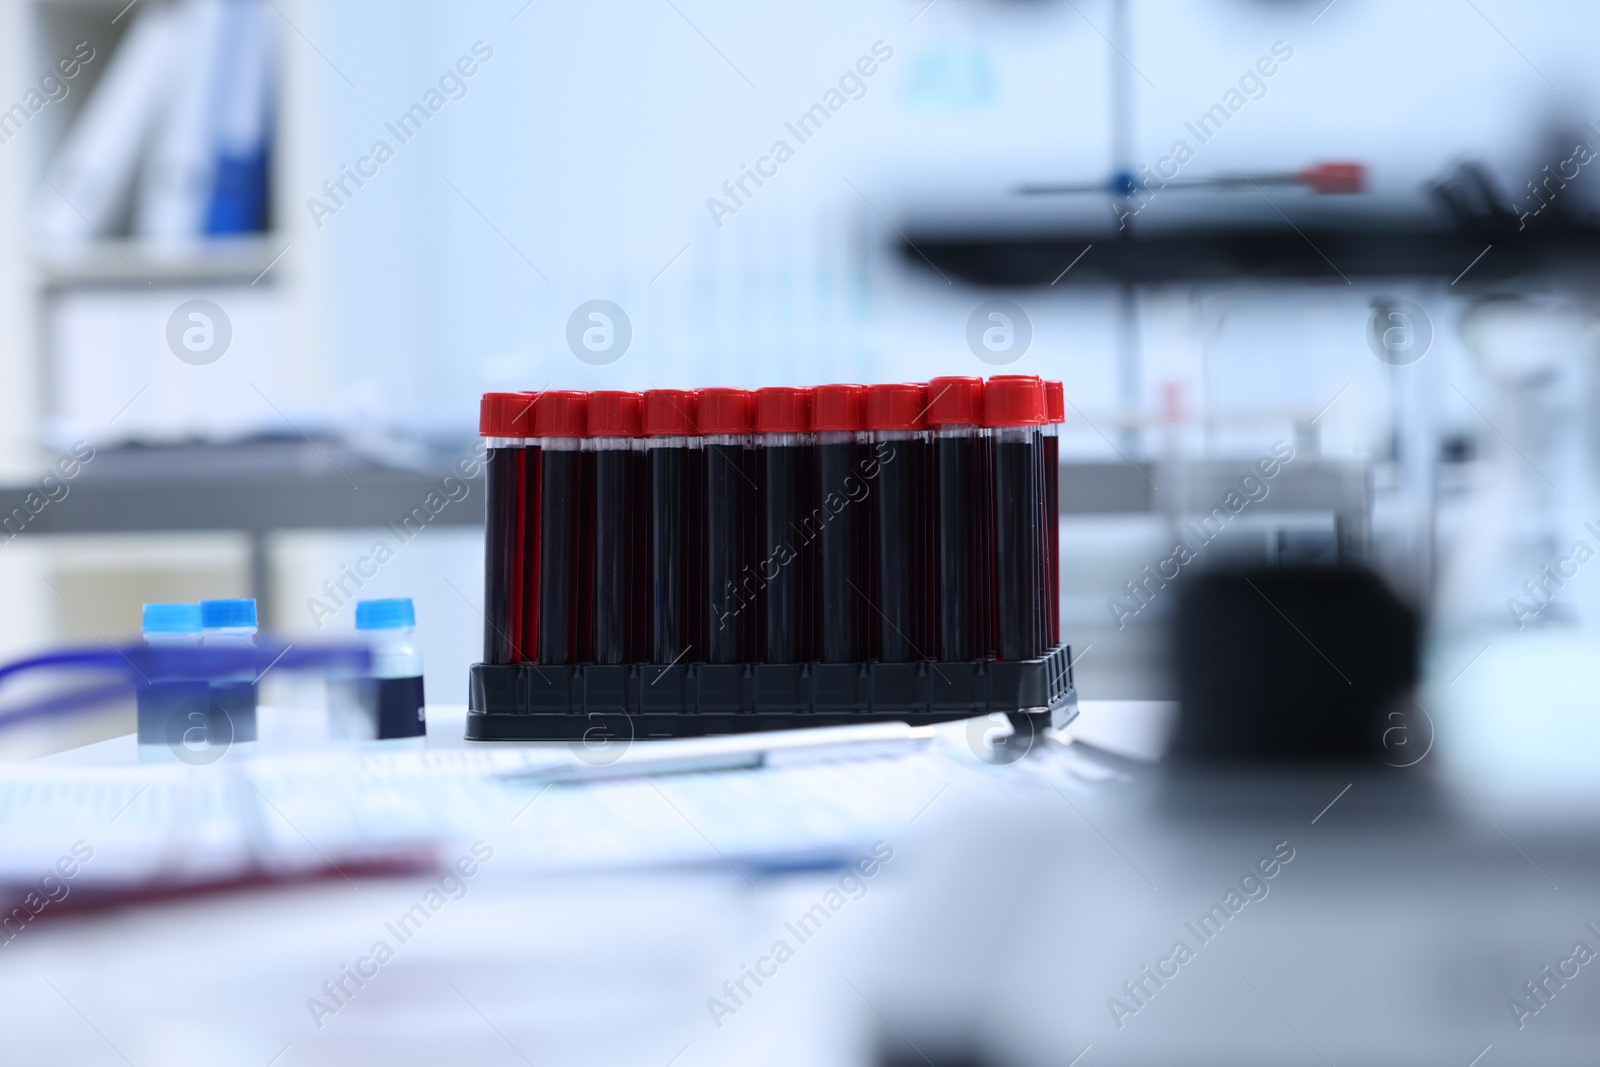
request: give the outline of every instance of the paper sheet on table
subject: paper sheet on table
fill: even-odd
[[[519,866],[546,871],[670,864],[781,862],[784,857],[839,854],[887,835],[904,836],[964,795],[1050,791],[1050,779],[1072,774],[1073,750],[1063,748],[1011,767],[988,766],[971,755],[959,731],[945,730],[928,750],[903,757],[549,786],[507,778],[507,773],[570,760],[563,750],[422,750],[384,753],[348,751],[265,758],[202,767],[151,765],[105,767],[33,764],[9,767],[0,778],[0,883],[29,883],[80,840],[96,852],[78,877],[107,884],[156,879],[183,881],[223,878],[243,871],[294,872],[431,847],[442,851],[481,837]]]

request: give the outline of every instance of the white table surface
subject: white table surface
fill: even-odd
[[[839,979],[893,908],[920,834],[940,819],[1042,774],[1061,776],[1068,748],[1057,745],[1015,767],[985,767],[903,800],[908,817],[884,833],[902,866],[893,865],[735,1015],[713,1022],[707,1003],[783,935],[785,921],[809,907],[839,879],[838,870],[789,873],[727,859],[717,820],[766,803],[787,803],[789,780],[766,769],[570,788],[557,799],[538,796],[479,838],[496,854],[404,944],[386,927],[438,886],[438,875],[327,877],[31,922],[0,949],[0,995],[8,1006],[3,1062],[161,1065],[432,1064],[638,1064],[680,1067],[718,1063],[866,1064],[858,1037],[875,1024],[870,1010]],[[559,832],[561,819],[587,819],[578,834],[650,833],[653,825],[704,838],[706,863],[544,873],[527,864],[529,843]],[[1171,708],[1088,701],[1072,731],[1126,756],[1154,753]],[[45,758],[41,766],[137,774],[139,753],[131,734]],[[357,963],[381,938],[395,953],[352,997],[319,1025],[307,1001]],[[258,759],[318,744],[312,718],[263,710]],[[428,751],[472,748],[460,738],[463,708],[429,708]],[[907,773],[902,760],[879,760],[836,769],[856,785]],[[958,750],[966,727],[955,723],[942,734]]]

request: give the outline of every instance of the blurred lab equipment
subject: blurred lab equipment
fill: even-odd
[[[1381,753],[1387,714],[1416,682],[1419,642],[1417,618],[1372,571],[1354,567],[1290,567],[1207,572],[1195,576],[1181,589],[1174,652],[1183,709],[1172,756],[1181,761],[1370,761]]]
[[[1600,1034],[1600,989],[1579,971],[1600,944],[1600,865],[1591,846],[1598,826],[1590,804],[1537,812],[1498,805],[1471,780],[1445,781],[1430,764],[1393,762],[1388,713],[1414,678],[1418,639],[1414,615],[1371,572],[1340,567],[1209,573],[1190,582],[1180,612],[1177,659],[1183,702],[1171,759],[1155,764],[1076,742],[1071,751],[1102,771],[1093,789],[1058,776],[1055,794],[1021,809],[975,813],[907,854],[895,874],[905,895],[890,928],[845,965],[859,967],[860,1030],[883,1067],[927,1061],[1018,1067],[1072,1062],[1292,1064],[1414,1062],[1448,1053],[1466,1063],[1490,1051],[1522,1064],[1584,1063]],[[1006,915],[1048,915],[1048,921],[995,923],[995,907],[1003,901]]]
[[[1575,541],[1587,541],[1591,550],[1600,546],[1585,524],[1600,519],[1600,501],[1595,487],[1593,394],[1597,323],[1592,313],[1557,299],[1527,296],[1485,299],[1463,314],[1461,336],[1493,389],[1487,401],[1466,397],[1484,431],[1488,461],[1447,562],[1438,604],[1441,621],[1457,627],[1523,630],[1531,626],[1600,626],[1600,583],[1571,581]]]
[[[913,853],[896,873],[903,898],[887,931],[845,964],[871,1009],[856,1003],[861,1029],[883,1067],[929,1062],[1009,1067],[1060,1067],[1083,1053],[1102,1064],[1306,1064],[1426,1061],[1446,1054],[1466,1065],[1489,1048],[1519,1064],[1585,1063],[1595,1046],[1600,993],[1571,957],[1593,959],[1598,908],[1592,817],[1538,830],[1491,807],[1478,812],[1460,795],[1436,796],[1403,771],[1274,769],[1209,774],[1182,795],[1210,802],[1189,810],[1162,800],[1161,771],[1100,757],[1118,775],[1098,792],[975,817]],[[996,922],[1002,900],[1007,914],[1040,914],[1045,922]],[[1517,841],[1521,857],[1493,827]]]
[[[1321,195],[1351,195],[1366,191],[1368,167],[1360,163],[1346,162],[1326,162],[1313,164],[1295,171],[1275,171],[1250,174],[1231,174],[1183,179],[1159,179],[1146,174],[1143,184],[1132,173],[1120,172],[1098,182],[1022,185],[1015,191],[1022,195],[1052,195],[1082,193],[1100,193],[1120,198],[1129,198],[1139,194],[1139,189],[1162,191],[1167,189],[1258,190],[1261,186],[1299,188]]]
[[[1593,713],[1600,695],[1600,665],[1593,652],[1600,629],[1600,577],[1592,561],[1600,551],[1600,498],[1596,492],[1594,395],[1596,319],[1589,308],[1561,296],[1528,294],[1484,299],[1463,314],[1461,334],[1493,392],[1459,394],[1484,453],[1441,541],[1442,575],[1430,638],[1430,703],[1449,706],[1439,724],[1440,758],[1454,776],[1468,777],[1506,802],[1532,806],[1569,803],[1595,782],[1592,754],[1600,740],[1600,722]]]

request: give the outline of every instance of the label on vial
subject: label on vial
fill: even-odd
[[[258,688],[254,682],[242,681],[213,681],[210,686],[211,718],[216,723],[225,718],[231,726],[231,736],[228,742],[248,742],[257,740],[256,715],[259,695]]]
[[[375,699],[378,740],[422,736],[426,734],[425,722],[423,677],[412,677],[369,680]]]

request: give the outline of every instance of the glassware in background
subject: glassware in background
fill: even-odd
[[[1462,336],[1492,389],[1483,398],[1461,394],[1475,411],[1483,455],[1479,476],[1444,553],[1428,662],[1429,683],[1423,708],[1437,710],[1440,747],[1450,773],[1487,789],[1519,796],[1594,789],[1600,741],[1600,662],[1595,646],[1600,634],[1600,515],[1594,484],[1593,368],[1597,321],[1590,312],[1552,298],[1516,297],[1486,300],[1465,313]]]
[[[1585,537],[1594,551],[1600,546],[1585,524],[1600,519],[1593,483],[1591,392],[1596,320],[1589,314],[1549,300],[1502,298],[1481,303],[1462,316],[1462,336],[1491,387],[1489,398],[1465,397],[1478,416],[1484,462],[1469,511],[1442,582],[1438,606],[1440,619],[1455,625],[1517,631],[1550,626],[1587,626],[1600,623],[1593,586],[1557,565]]]
[[[1375,445],[1371,474],[1368,560],[1409,604],[1418,609],[1432,600],[1437,583],[1437,508],[1440,408],[1452,391],[1448,383],[1449,365],[1443,351],[1429,358],[1436,326],[1421,304],[1386,294],[1373,297],[1368,318],[1368,346],[1378,358],[1389,403],[1385,431]],[[1317,427],[1296,423],[1297,454],[1305,455]],[[1446,306],[1444,300],[1418,291],[1417,295],[1437,311]]]

